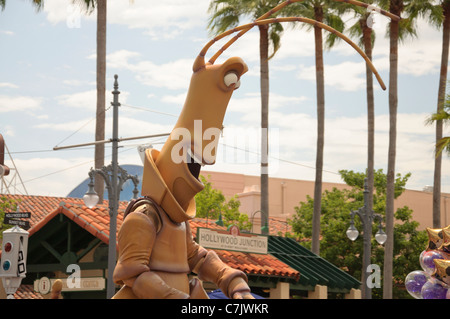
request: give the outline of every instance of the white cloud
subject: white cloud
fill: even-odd
[[[93,158],[83,157],[73,157],[69,159],[65,159],[58,157],[52,157],[44,158],[36,157],[38,158],[20,159],[15,159],[15,164],[20,174],[28,194],[48,196],[67,196],[70,191],[83,180],[88,177],[89,169],[93,166],[94,162]],[[22,189],[22,185],[18,185],[18,189]],[[45,187],[42,186],[45,182]]]
[[[97,94],[97,90],[90,90],[88,91],[80,92],[71,94],[67,94],[61,95],[56,97],[57,103],[65,107],[82,108],[92,110],[96,109]],[[108,108],[113,98],[110,91],[106,90],[105,94],[106,108]],[[125,92],[121,91],[120,96],[121,103],[126,103],[127,97],[129,96],[129,92]]]
[[[243,113],[246,115],[242,119],[247,121],[254,122],[259,117],[255,117],[255,113],[259,116],[261,107],[261,100],[260,93],[248,93],[241,97],[235,97],[230,100],[227,112]],[[278,94],[274,93],[270,93],[269,97],[270,109],[273,110],[288,106],[297,105],[303,102],[308,99],[303,96],[285,96]],[[273,116],[271,112],[271,120]]]
[[[134,52],[126,50],[120,50],[109,54],[106,56],[108,67],[115,68],[122,68],[129,69],[133,67],[133,64],[129,62],[130,59],[141,56],[141,54],[137,52]],[[91,59],[95,59],[96,58],[96,54],[91,55],[87,58]]]
[[[174,124],[166,125],[164,124],[154,123],[144,120],[142,120],[125,116],[120,116],[120,136],[125,138],[126,137],[142,136],[159,134],[170,133],[172,130]]]
[[[0,33],[3,34],[10,36],[14,35],[15,33],[13,31],[5,30],[0,30]]]
[[[12,83],[5,82],[1,82],[0,84],[0,88],[11,88],[16,89],[14,88],[18,88],[20,87]]]
[[[325,64],[324,68],[325,78],[325,85],[344,91],[357,91],[365,88],[365,62],[343,62],[343,63],[332,65]],[[297,76],[297,78],[304,80],[316,81],[315,66],[301,66]]]
[[[63,83],[69,86],[80,86],[86,84],[82,81],[78,80],[64,80]]]
[[[190,29],[197,26],[203,26],[209,2],[205,0],[190,2],[182,0],[167,0],[158,2],[142,0],[135,0],[131,4],[126,1],[120,1],[110,2],[108,9],[108,17],[110,22],[125,25],[130,28],[136,29],[144,29],[146,33],[155,38],[171,38],[179,34],[183,31]]]
[[[151,61],[146,60],[136,61],[129,61],[133,58],[139,57],[140,53],[124,50],[120,50],[107,55],[107,61],[108,67],[128,70],[134,73],[138,81],[146,85],[162,88],[167,88],[172,90],[183,89],[187,89],[189,85],[190,77],[192,73],[192,65],[193,61],[190,59],[181,59],[162,64],[156,64]]]
[[[95,131],[95,121],[91,119],[85,119],[81,120],[73,121],[61,123],[63,122],[52,123],[46,122],[47,123],[38,124],[34,126],[36,128],[48,130],[68,132],[73,132],[74,129],[81,133],[87,133],[89,134]]]
[[[0,126],[0,132],[5,136],[14,137],[16,135],[16,131],[14,126],[10,125],[5,125],[7,126]]]
[[[174,128],[172,124],[168,125],[151,122],[130,117],[123,115],[121,115],[119,119],[119,130],[120,138],[133,137],[168,133]],[[84,118],[86,119],[67,122],[48,123],[48,122],[33,126],[36,128],[55,131],[66,132],[72,132],[77,129],[77,133],[92,134],[95,130],[95,119]],[[105,120],[106,123],[105,128],[105,136],[112,136],[112,117],[108,115]]]
[[[418,76],[430,74],[434,74],[439,71],[441,55],[442,39],[441,33],[422,20],[418,20],[419,40],[415,39],[409,39],[399,45],[399,74]],[[341,41],[329,51],[349,58],[348,61],[331,65],[325,61],[325,80],[327,86],[332,86],[343,91],[356,91],[365,87],[365,62],[355,50],[346,41]],[[285,28],[286,30],[281,40],[282,46],[272,61],[272,64],[277,65],[284,63],[289,58],[295,58],[289,60],[290,70],[291,72],[294,59],[299,58],[299,78],[315,81],[315,65],[308,66],[302,65],[301,57],[314,57],[315,51],[313,33],[303,29],[292,29]],[[377,36],[373,52],[373,63],[378,72],[389,69],[389,39],[385,37],[385,27],[387,20],[381,16],[380,21],[381,26],[376,29]],[[256,41],[243,41],[239,45],[249,47],[241,50],[244,55],[246,51],[248,56],[252,56],[255,60],[259,59]],[[246,36],[247,37],[258,37],[256,35]],[[374,88],[380,88],[377,84]]]
[[[209,1],[203,0],[191,2],[180,0],[167,0],[158,2],[143,0],[136,0],[132,1],[108,1],[107,8],[108,15],[107,20],[109,24],[116,24],[123,25],[132,29],[142,29],[147,34],[156,39],[172,38],[184,31],[197,26],[203,26],[205,19]],[[75,25],[82,28],[84,19],[95,21],[96,17],[96,9],[90,15],[86,15],[84,10],[81,6],[72,4],[72,0],[46,0],[44,10],[48,21],[53,24],[62,23],[66,23],[68,27],[74,27]]]
[[[283,24],[285,30],[282,36],[281,41],[281,46],[279,50],[274,57],[274,61],[276,61],[288,58],[293,58],[310,57],[315,55],[314,34],[305,28],[297,28],[293,29],[287,24]]]
[[[278,143],[275,147],[279,153],[280,159],[298,163],[298,165],[289,164],[280,160],[276,165],[277,170],[272,172],[273,176],[303,179],[314,178],[314,172],[316,149],[316,135],[317,121],[315,117],[300,113],[283,114],[279,111],[271,112],[270,123],[271,129],[279,129],[279,138]],[[324,177],[326,181],[341,182],[337,173],[339,169],[350,169],[364,172],[367,164],[367,120],[365,116],[354,117],[348,116],[325,120]],[[423,124],[426,114],[407,114],[399,113],[398,118],[396,172],[404,174],[411,172],[412,176],[406,186],[410,189],[416,189],[420,190],[433,179],[434,157],[433,159],[434,128]],[[389,118],[385,115],[380,115],[375,118],[376,133],[375,138],[375,169],[382,168],[386,173],[387,167],[387,153],[389,142]],[[239,171],[245,174],[255,170],[258,175],[259,166],[257,161],[252,165],[239,165],[225,162],[226,156],[221,158],[220,165],[229,169],[233,172]],[[450,157],[444,158],[442,176],[448,176],[450,172],[447,168],[450,163]],[[225,136],[230,135],[235,126],[228,126],[225,130]],[[258,122],[253,123],[255,130],[259,129]],[[232,143],[233,139],[227,139],[227,143]],[[444,132],[449,136],[450,132]],[[258,152],[260,147],[256,145]]]
[[[314,173],[317,123],[315,117],[300,113],[283,114],[277,110],[271,113],[270,124],[272,129],[277,129],[279,134],[277,144],[271,146],[270,151],[277,149],[276,158],[271,159],[270,176],[314,180]],[[324,164],[324,181],[342,182],[337,174],[339,169],[350,169],[361,171],[365,169],[367,160],[366,123],[366,117],[343,117],[326,120],[326,134]],[[403,174],[411,171],[412,175],[407,185],[408,189],[420,189],[432,179],[433,156],[432,151],[434,134],[433,128],[422,125],[425,114],[398,114],[397,171]],[[70,159],[52,158],[35,158],[24,160],[15,160],[30,193],[57,196],[64,196],[69,192],[81,181],[80,174],[86,174],[92,165],[91,158],[77,158]],[[260,170],[259,155],[246,153],[245,161],[241,161],[243,155],[236,151],[237,161],[230,161],[229,147],[237,146],[242,147],[242,138],[235,146],[231,138],[234,130],[252,130],[252,125],[255,132],[260,130],[256,122],[245,127],[233,125],[227,126],[219,148],[218,163],[204,169],[258,175]],[[138,136],[170,132],[172,125],[163,125],[121,115],[120,124],[121,137]],[[386,171],[388,138],[388,116],[376,116],[376,135],[375,166]],[[140,164],[137,154],[132,150],[120,154],[120,162]],[[47,124],[48,128],[62,130],[82,124],[83,120],[62,125]],[[259,152],[259,145],[249,145],[247,151]],[[156,141],[163,143],[165,139],[149,139],[149,143]],[[40,186],[43,180],[49,185],[43,190]],[[277,160],[277,158],[297,163],[296,165]],[[445,157],[443,166],[450,165],[449,159]],[[443,176],[449,176],[449,171],[444,169]],[[93,124],[86,130],[92,133]],[[127,143],[146,143],[142,140]],[[111,133],[108,125],[106,135]],[[35,167],[41,167],[37,174]],[[157,144],[156,149],[162,145]]]
[[[187,89],[189,85],[191,74],[192,76],[192,59],[182,59],[158,65],[150,61],[142,61],[130,69],[135,72],[137,80],[146,85],[174,90],[181,89]]]
[[[183,106],[184,103],[186,98],[186,93],[181,93],[183,94],[173,95],[167,95],[162,97],[161,100],[162,102],[171,104],[175,104],[181,106]]]
[[[435,29],[422,19],[419,19],[417,23],[418,37],[406,39],[404,42],[399,43],[399,59],[398,64],[399,74],[404,74],[416,76],[438,73],[441,58],[442,38],[441,32]],[[382,17],[379,19],[381,24],[376,30],[376,40],[373,50],[374,64],[378,71],[383,70],[387,70],[389,66],[389,39],[385,35],[387,19]],[[332,49],[333,52],[337,52],[345,56],[349,56],[355,53],[354,49],[349,46],[346,43],[342,42]]]
[[[0,95],[0,113],[13,112],[18,112],[28,110],[37,110],[42,108],[42,103],[43,99],[39,97],[16,96],[12,97],[13,96]]]

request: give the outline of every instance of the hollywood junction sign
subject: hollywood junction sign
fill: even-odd
[[[228,231],[219,230],[215,230],[207,228],[197,228],[197,238],[199,245],[200,245],[206,248],[228,250],[244,252],[248,253],[267,254],[268,250],[268,237],[266,236],[254,234],[240,233],[237,226],[231,226]]]

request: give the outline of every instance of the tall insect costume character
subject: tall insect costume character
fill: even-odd
[[[124,220],[118,235],[119,257],[114,273],[114,282],[123,286],[113,298],[142,298],[163,299],[208,298],[202,286],[201,281],[211,282],[217,285],[228,298],[252,298],[245,273],[225,265],[214,251],[209,251],[197,244],[193,239],[188,221],[195,216],[195,205],[194,196],[203,189],[204,185],[198,180],[201,166],[215,164],[216,148],[227,106],[234,90],[238,88],[241,77],[247,70],[247,66],[241,58],[233,57],[218,65],[213,64],[221,53],[246,32],[255,26],[277,22],[296,21],[312,24],[334,33],[352,46],[363,56],[384,89],[384,85],[371,62],[361,50],[345,36],[328,26],[313,20],[298,17],[266,19],[271,15],[294,1],[289,0],[282,3],[253,22],[227,31],[213,39],[204,47],[193,64],[193,73],[184,106],[173,130],[161,150],[146,149],[141,193],[143,197],[130,203],[124,215]],[[209,48],[217,41],[235,32],[239,32],[206,63],[204,58]],[[367,7],[367,4],[351,0],[336,0]],[[199,276],[189,282],[188,275],[193,272]],[[383,14],[391,15],[381,10],[377,11]]]

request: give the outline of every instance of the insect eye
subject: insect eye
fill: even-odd
[[[239,88],[240,84],[240,81],[236,73],[232,72],[228,72],[224,77],[224,84],[228,87],[229,87],[234,84],[235,85],[235,89]]]

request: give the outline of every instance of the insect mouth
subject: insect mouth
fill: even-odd
[[[190,148],[187,154],[187,165],[190,172],[192,176],[196,178],[198,180],[200,172],[202,165],[195,160],[195,155],[194,157]]]

